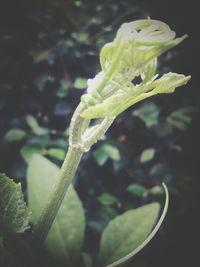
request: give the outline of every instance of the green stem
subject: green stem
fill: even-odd
[[[69,147],[68,153],[67,154],[60,171],[57,183],[54,187],[54,188],[44,209],[37,223],[34,228],[32,238],[33,244],[39,244],[44,242],[52,225],[55,218],[62,202],[70,185],[74,175],[78,167],[80,161],[84,152],[77,148],[75,148]]]
[[[102,136],[112,123],[114,118],[106,118],[102,123],[98,129],[88,140],[84,143],[82,139],[82,128],[85,121],[80,115],[84,110],[85,106],[81,103],[80,103],[73,115],[71,122],[70,129],[70,136],[69,140],[70,146],[68,152],[61,168],[57,183],[54,188],[43,211],[42,212],[33,230],[32,236],[32,240],[33,244],[40,244],[44,242],[56,216],[63,200],[65,196],[70,185],[74,175],[77,169],[82,156],[85,151],[88,151],[91,146]],[[105,86],[108,81],[112,76],[115,72],[118,67],[118,61],[122,54],[123,42],[119,39],[117,44],[118,46],[112,66],[107,71],[103,80],[98,87],[96,91],[101,91]]]

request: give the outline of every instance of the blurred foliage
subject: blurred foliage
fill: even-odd
[[[98,2],[93,0],[81,1],[77,0],[61,1],[50,0],[42,1],[7,1],[2,9],[0,45],[0,129],[1,133],[0,150],[0,170],[22,183],[23,188],[26,192],[26,183],[25,179],[27,164],[33,155],[37,154],[46,156],[60,167],[68,145],[68,127],[71,116],[86,86],[86,80],[92,77],[99,69],[98,53],[102,45],[112,39],[117,29],[122,22],[153,16],[159,12],[157,2],[153,1],[150,9],[148,1],[133,1],[129,0],[119,1],[110,0]],[[168,184],[174,202],[167,226],[172,228],[175,223],[176,214],[187,214],[194,184],[193,160],[189,163],[193,148],[191,148],[192,140],[193,122],[197,121],[199,110],[187,89],[170,96],[159,96],[139,104],[119,116],[105,139],[100,142],[85,156],[74,180],[74,184],[83,202],[87,218],[87,239],[84,245],[86,249],[95,250],[99,240],[99,234],[111,218],[127,210],[149,202],[157,198],[162,192],[160,185],[163,180]],[[170,70],[177,70],[184,73],[181,66],[186,64],[187,55],[183,49],[176,48],[162,56],[159,61],[159,70],[161,74]],[[177,26],[172,18],[172,28]],[[139,258],[143,263],[146,267],[146,261]],[[178,10],[173,6],[174,10],[173,15]],[[183,28],[181,34],[186,33]]]

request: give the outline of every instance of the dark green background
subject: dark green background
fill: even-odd
[[[191,114],[191,123],[181,127],[179,122],[172,127],[169,134],[166,125],[166,119],[172,112],[185,107],[199,107],[199,67],[198,63],[199,51],[199,16],[196,1],[104,1],[100,2],[96,0],[78,1],[19,1],[5,1],[1,3],[0,14],[0,128],[1,133],[0,152],[0,170],[22,183],[26,194],[26,184],[25,179],[26,165],[20,154],[21,147],[26,144],[34,144],[47,148],[58,147],[66,151],[64,132],[69,124],[72,113],[78,102],[83,91],[75,88],[74,83],[76,77],[92,78],[99,69],[98,53],[103,44],[111,40],[121,23],[128,21],[149,17],[164,21],[180,36],[186,33],[190,36],[179,46],[161,57],[159,61],[159,74],[170,71],[193,75],[191,80],[185,88],[178,89],[172,96],[161,95],[145,102],[154,104],[159,112],[158,120],[155,126],[149,127],[138,118],[131,115],[133,111],[142,108],[146,103],[140,103],[130,109],[117,119],[110,131],[105,142],[118,147],[122,158],[121,162],[109,160],[102,166],[98,166],[91,152],[84,158],[75,181],[75,185],[84,204],[88,221],[86,249],[90,249],[97,246],[100,232],[109,219],[129,208],[138,206],[160,198],[152,197],[137,197],[127,193],[127,186],[136,182],[148,188],[165,181],[168,185],[171,193],[171,198],[169,212],[164,224],[158,235],[136,259],[138,266],[195,266],[198,259],[199,226],[197,222],[199,210],[199,188],[198,184],[199,162],[199,111]],[[40,125],[51,130],[45,135],[35,135],[26,124],[26,114],[31,114],[37,118]],[[20,128],[27,132],[27,138],[19,142],[6,142],[4,138],[6,132],[13,128]],[[96,197],[105,192],[111,194],[118,198],[118,203],[108,207],[98,201]],[[142,151],[150,147],[155,148],[156,153],[154,159],[144,164],[139,161],[139,157]],[[34,56],[42,51],[47,51],[48,55],[38,62]],[[151,169],[157,165],[157,173],[151,174]],[[59,165],[63,161],[49,157]],[[93,152],[100,147],[100,143],[94,148]],[[133,261],[129,266],[137,266]],[[66,87],[62,88],[63,82]]]

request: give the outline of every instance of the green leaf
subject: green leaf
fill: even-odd
[[[199,107],[195,106],[187,106],[189,107],[184,107],[176,110],[171,113],[173,117],[174,116],[181,117],[188,116],[193,113],[195,113],[199,111]]]
[[[118,148],[112,145],[108,144],[101,145],[98,149],[93,152],[93,156],[97,162],[99,166],[101,166],[105,164],[105,163],[109,158],[113,160],[120,160],[120,153]]]
[[[79,260],[82,245],[84,237],[85,223],[84,213],[82,205],[80,200],[75,190],[71,186],[63,203],[59,211],[55,221],[49,233],[45,244],[48,249],[59,261],[64,263],[64,267],[68,263],[72,264]]]
[[[109,205],[102,205],[100,210],[103,217],[108,221],[109,221],[114,218],[118,215],[118,211],[117,213],[116,209]],[[117,201],[119,201],[118,198]]]
[[[56,93],[56,94],[59,98],[63,98],[63,97],[67,96],[70,85],[70,82],[65,79],[66,80],[61,80],[60,83],[60,87]]]
[[[127,189],[129,192],[136,196],[143,196],[144,194],[147,190],[146,188],[139,184],[135,184],[137,183],[133,184],[130,184]]]
[[[165,192],[165,203],[162,214],[155,227],[154,228],[144,241],[140,244],[137,247],[127,254],[126,254],[119,259],[115,261],[110,264],[106,265],[106,267],[113,267],[121,265],[131,258],[143,249],[152,239],[158,231],[166,215],[168,209],[169,201],[169,193],[167,188],[165,184],[164,183],[162,184]],[[139,230],[141,229],[142,231],[137,231],[137,228],[136,231],[137,235],[136,236],[136,240],[138,236],[139,235],[146,229],[140,227],[144,225],[139,225]],[[114,235],[114,239],[110,242],[115,244],[115,239],[116,239]],[[145,208],[149,207],[151,206],[147,205],[142,208]],[[146,226],[145,224],[145,227],[148,227],[149,225],[148,221]],[[108,239],[109,242],[109,231],[107,235],[108,237],[107,241]],[[111,243],[111,246],[108,248],[112,250],[112,245]],[[111,226],[111,237],[112,235],[112,230],[113,230]],[[117,227],[118,229],[119,225],[116,225]],[[101,240],[102,242],[103,237],[103,235]],[[156,203],[154,203],[154,208]],[[121,243],[119,242],[120,243],[119,246],[121,246]],[[101,255],[99,252],[99,256],[101,256]],[[119,236],[120,236],[120,234],[116,235]],[[113,257],[112,251],[111,254]],[[101,260],[101,257],[98,258]],[[125,243],[126,245],[126,241],[124,241]],[[104,251],[104,247],[102,250]],[[137,211],[138,209],[134,210]],[[108,227],[106,228],[109,228],[109,224]],[[118,237],[117,236],[117,239],[118,241]],[[125,215],[127,213],[126,211]],[[115,221],[117,219],[116,217]],[[111,221],[110,225],[112,223]],[[121,222],[117,223],[120,224],[120,223]],[[118,231],[115,232],[118,233]],[[107,246],[107,244],[104,245]],[[146,216],[145,219],[147,218]],[[121,233],[123,232],[122,230]],[[129,236],[130,232],[128,235]],[[110,245],[109,243],[108,246]]]
[[[49,50],[42,50],[40,51],[31,51],[31,54],[33,58],[33,62],[37,64],[38,63],[39,63],[48,58],[49,54]]]
[[[25,145],[21,148],[20,153],[22,157],[25,161],[26,162],[28,163],[29,162],[33,155],[37,154],[41,154],[43,153],[43,149],[40,147],[36,145],[32,145],[28,144],[29,145]]]
[[[120,153],[118,148],[112,145],[108,144],[104,144],[101,148],[102,151],[112,159],[118,161],[116,160],[120,160]]]
[[[47,248],[55,257],[61,264],[64,262],[70,265],[79,258],[82,244],[84,236],[85,222],[84,213],[83,208],[81,202],[72,186],[71,186],[67,193],[47,238],[45,244]],[[29,206],[32,212],[32,221],[36,222],[43,208],[47,201],[49,195],[57,179],[59,172],[59,168],[54,164],[47,159],[42,156],[38,155],[34,155],[31,160],[28,169],[27,179],[28,187],[28,194]]]
[[[85,31],[83,32],[76,32],[72,33],[73,38],[77,40],[79,42],[85,44],[87,44],[89,40],[89,34]]]
[[[105,266],[109,265],[125,256],[137,248],[149,235],[151,233],[152,229],[156,222],[159,212],[160,207],[158,203],[152,203],[136,209],[128,211],[123,214],[118,216],[110,222],[103,232],[100,244],[99,259],[100,266]]]
[[[101,166],[105,164],[108,159],[109,158],[107,154],[106,154],[100,149],[97,150],[92,153],[92,155],[95,159],[99,166]]]
[[[31,115],[27,115],[26,117],[26,121],[29,126],[36,135],[44,135],[48,134],[49,130],[48,128],[43,127],[39,126],[39,125],[36,119]]]
[[[51,149],[46,149],[44,152],[44,154],[57,159],[60,160],[64,160],[65,156],[65,153],[62,149],[58,148],[49,148]]]
[[[23,140],[26,136],[26,132],[22,130],[17,128],[14,128],[10,130],[5,134],[4,139],[5,140],[9,142],[15,142]]]
[[[162,195],[164,192],[162,187],[157,185],[158,186],[153,186],[152,188],[148,190],[149,193],[153,195]]]
[[[171,117],[169,117],[168,116],[167,121],[169,124],[170,125],[173,127],[178,129],[182,131],[186,131],[187,129],[187,124],[189,123],[186,123],[183,121],[179,119]]]
[[[22,233],[27,229],[29,228],[29,221],[30,213],[27,208],[25,203],[24,200],[23,194],[21,190],[21,185],[19,182],[18,184],[9,178],[4,174],[0,174],[0,224],[4,225],[9,228],[13,231],[18,233]]]
[[[80,77],[76,78],[76,79],[74,83],[74,87],[77,89],[86,89],[87,87],[87,79]]]
[[[97,199],[101,204],[106,205],[111,205],[117,202],[118,200],[116,197],[108,193],[105,193],[105,192],[101,194],[97,197]]]
[[[150,102],[149,103],[145,103],[138,109],[133,112],[133,115],[138,117],[138,118],[144,122],[147,127],[150,127],[158,123],[158,121],[159,111],[157,107],[154,103]]]
[[[145,149],[142,153],[140,157],[140,162],[143,163],[144,163],[151,160],[151,158],[152,160],[155,154],[155,149],[151,148],[147,149]]]
[[[187,126],[191,123],[192,119],[192,113],[197,112],[199,110],[198,107],[186,107],[179,109],[172,112],[167,118],[167,122],[172,126],[179,129],[179,130],[183,130],[183,131],[187,129]]]

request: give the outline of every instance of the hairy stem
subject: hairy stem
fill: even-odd
[[[32,236],[32,240],[33,244],[39,244],[44,242],[52,225],[55,218],[62,202],[70,185],[74,175],[76,171],[82,156],[84,152],[77,148],[73,148],[69,147],[69,149],[65,159],[61,168],[57,183],[56,184],[42,213],[37,223],[34,228]]]
[[[86,108],[80,103],[75,111],[71,121],[70,130],[70,136],[69,141],[70,145],[67,154],[60,171],[59,175],[58,180],[51,193],[49,197],[48,201],[41,214],[33,230],[31,240],[33,244],[42,244],[45,240],[56,216],[64,198],[71,183],[74,175],[77,169],[84,152],[88,151],[90,148],[101,136],[107,130],[111,124],[114,118],[110,119],[106,119],[99,128],[86,143],[86,148],[82,138],[82,129],[85,120],[80,116],[81,112]]]

